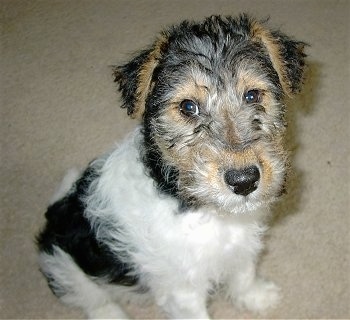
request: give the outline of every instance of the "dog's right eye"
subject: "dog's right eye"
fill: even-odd
[[[199,115],[199,108],[197,104],[194,101],[190,100],[185,100],[180,103],[180,111],[185,115],[189,117],[195,116]]]

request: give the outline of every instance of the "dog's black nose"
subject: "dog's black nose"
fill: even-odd
[[[232,189],[235,194],[240,195],[246,196],[252,192],[257,189],[260,176],[259,170],[256,166],[252,166],[239,170],[231,169],[225,172],[224,179],[228,186]]]

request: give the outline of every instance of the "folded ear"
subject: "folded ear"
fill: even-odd
[[[113,73],[115,80],[119,85],[119,91],[122,93],[123,103],[122,107],[127,108],[127,113],[133,118],[141,118],[144,112],[146,99],[150,91],[153,72],[162,56],[167,45],[167,38],[165,34],[162,34],[160,38],[153,44],[151,48],[143,51],[128,63],[121,66],[113,66]]]
[[[251,36],[253,40],[263,44],[267,51],[274,68],[279,76],[280,83],[285,94],[291,96],[300,91],[304,79],[305,61],[306,54],[304,52],[305,43],[293,40],[282,33],[278,31],[270,31],[267,29],[259,22],[254,22],[251,26]]]

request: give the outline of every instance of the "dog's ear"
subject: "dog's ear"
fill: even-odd
[[[305,43],[293,40],[282,33],[278,31],[269,31],[261,22],[253,22],[251,26],[251,36],[253,40],[262,44],[266,48],[273,66],[277,73],[283,90],[286,95],[291,96],[300,91],[304,79],[305,61],[306,54],[304,52]]]
[[[122,107],[127,108],[127,113],[133,118],[141,118],[144,112],[146,100],[151,88],[153,72],[166,49],[168,43],[166,34],[164,32],[154,43],[151,48],[143,51],[128,63],[121,66],[113,66],[113,74],[115,78],[115,82],[119,84],[119,91],[122,93],[123,103]]]

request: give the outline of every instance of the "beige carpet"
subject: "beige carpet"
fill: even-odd
[[[37,267],[34,236],[43,224],[43,214],[48,200],[67,169],[75,165],[85,166],[87,162],[110,147],[135,125],[119,107],[119,102],[108,66],[126,61],[130,54],[144,47],[161,27],[189,18],[199,19],[210,14],[236,14],[242,11],[248,11],[259,17],[270,16],[272,25],[310,44],[308,50],[310,65],[309,78],[302,96],[291,103],[289,117],[292,121],[289,130],[289,141],[294,153],[295,172],[289,195],[276,208],[276,219],[267,241],[269,249],[261,264],[262,272],[277,282],[283,289],[283,299],[278,307],[266,314],[266,318],[350,318],[350,293],[349,236],[350,219],[349,156],[350,151],[349,120],[350,101],[349,70],[349,20],[350,12],[349,1],[286,1],[180,0],[164,1],[90,0],[82,1],[1,1],[1,135],[1,229],[0,318],[40,318],[44,319],[82,318],[82,314],[59,303],[50,292]],[[218,296],[210,308],[213,318],[247,318],[255,316],[237,310]],[[144,308],[130,305],[133,316],[141,318],[158,318],[159,314],[153,306]]]

